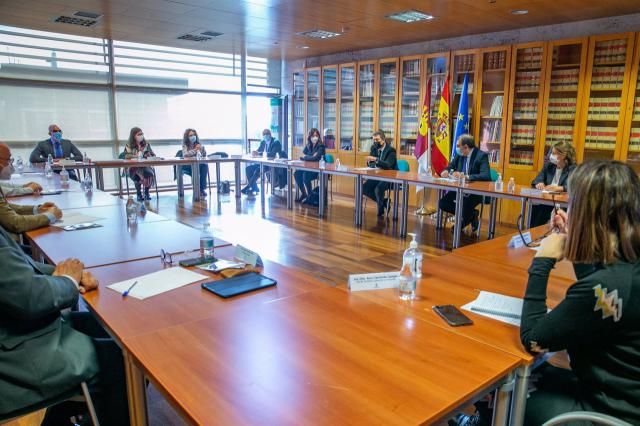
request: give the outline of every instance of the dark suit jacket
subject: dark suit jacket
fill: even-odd
[[[542,183],[546,185],[550,185],[554,177],[557,168],[555,164],[548,162],[542,169],[538,175],[531,183],[534,188],[537,183]],[[567,189],[567,184],[568,178],[572,171],[576,168],[576,164],[572,164],[564,167],[561,174],[558,185],[563,187],[563,189],[566,193]]]
[[[282,156],[282,146],[280,142],[276,139],[272,139],[272,140],[267,151],[267,158],[275,158],[277,152],[281,158]],[[260,155],[265,151],[266,147],[266,142],[262,139],[257,151]]]
[[[0,417],[64,393],[95,376],[99,369],[93,342],[90,337],[74,330],[60,311],[76,304],[79,293],[72,281],[66,277],[50,276],[54,269],[51,265],[35,262],[29,258],[4,230],[0,229],[0,324]]]
[[[395,148],[394,148],[387,143],[382,151],[379,147],[372,147],[370,152],[371,156],[375,156],[377,158],[375,162],[371,162],[371,165],[381,169],[390,170],[397,170],[397,156]]]
[[[312,161],[319,162],[320,158],[324,157],[325,153],[325,145],[319,142],[315,144],[315,148],[310,142],[305,147],[303,152],[303,156],[299,158],[304,161]]]
[[[49,154],[55,159],[54,149],[50,139],[47,139],[38,143],[30,155],[30,163],[39,163],[46,162]],[[70,140],[62,139],[61,142],[63,153],[63,158],[69,158],[78,161],[82,161],[83,157],[82,153],[78,149]]]
[[[466,173],[469,177],[469,181],[491,181],[489,162],[487,154],[476,147],[473,149],[469,163],[469,167]],[[452,169],[455,171],[462,172],[464,163],[467,159],[466,157],[455,155],[447,167],[447,171]]]

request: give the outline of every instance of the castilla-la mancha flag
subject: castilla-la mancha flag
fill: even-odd
[[[450,139],[449,108],[449,99],[448,78],[444,83],[440,99],[435,129],[434,142],[432,146],[431,152],[432,168],[435,173],[440,174],[449,164],[451,149]]]
[[[431,78],[428,79],[426,91],[419,123],[416,145],[414,150],[414,154],[418,161],[418,173],[426,173],[430,165],[430,153],[431,133],[430,124],[431,86]]]

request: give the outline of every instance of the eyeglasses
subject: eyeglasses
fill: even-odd
[[[160,258],[164,265],[169,265],[173,264],[173,258],[171,253],[166,251],[163,249],[161,249],[160,252]]]
[[[523,217],[521,213],[517,220],[517,229],[520,237],[524,245],[528,247],[535,247],[539,246],[541,241],[545,238],[552,234],[553,232],[559,230],[555,226],[551,228],[541,236],[535,239],[536,240],[527,241],[524,236],[522,231],[523,225]],[[556,203],[554,194],[551,194],[551,196],[554,208],[554,215],[558,213],[558,206]]]

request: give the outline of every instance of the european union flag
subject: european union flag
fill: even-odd
[[[452,141],[452,151],[451,158],[455,157],[456,144],[458,137],[465,133],[469,133],[469,121],[468,98],[468,80],[469,74],[465,74],[465,78],[464,78],[458,112],[456,118],[454,137]]]

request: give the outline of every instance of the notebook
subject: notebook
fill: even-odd
[[[246,274],[233,276],[233,277],[217,281],[207,282],[201,285],[203,289],[210,291],[221,297],[226,298],[268,287],[275,286],[277,282],[260,274],[253,272],[251,272]]]
[[[521,321],[521,315],[523,303],[523,299],[484,291],[481,291],[477,298],[473,301],[461,307],[471,312],[513,325],[519,326]]]

